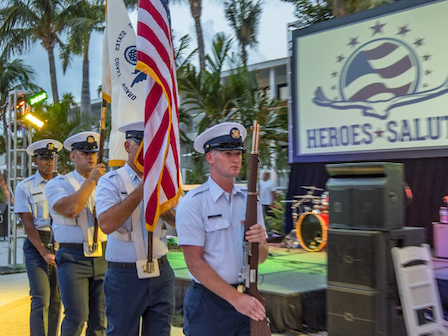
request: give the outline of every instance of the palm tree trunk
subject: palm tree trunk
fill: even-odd
[[[333,0],[333,14],[336,18],[345,16],[349,14],[346,7],[346,1],[344,0]]]
[[[86,115],[90,115],[91,111],[90,94],[89,71],[89,57],[88,59],[89,45],[90,35],[89,33],[85,40],[84,51],[83,63],[82,74],[82,80],[81,103],[81,113]]]
[[[51,85],[53,98],[53,102],[55,103],[59,103],[59,97],[58,92],[57,81],[55,65],[54,50],[54,46],[52,45],[47,48],[48,57],[49,59],[50,71]]]
[[[200,68],[204,70],[206,65],[205,60],[205,53],[204,48],[205,50],[203,38],[202,28],[200,20],[202,12],[202,0],[190,0],[190,10],[195,22],[195,27],[197,36],[198,46],[199,59],[200,63]]]
[[[241,44],[242,54],[241,56],[244,68],[245,69],[247,70],[247,55],[246,46],[242,45]]]

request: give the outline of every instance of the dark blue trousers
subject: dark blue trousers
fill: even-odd
[[[250,336],[250,318],[238,312],[233,306],[223,299],[206,289],[196,286],[193,283],[188,289],[184,299],[184,332],[186,336]]]
[[[57,284],[56,267],[48,265],[34,246],[27,237],[23,246],[26,268],[30,286],[31,303],[30,322],[30,336],[56,336],[58,332],[58,325],[61,307],[60,296]],[[44,244],[49,243],[42,238]]]
[[[152,278],[139,279],[135,269],[121,269],[109,268],[107,271],[104,284],[106,298],[107,336],[170,336],[171,325],[171,321],[174,311],[174,285],[175,277],[172,269],[168,262],[160,265],[160,276]],[[139,335],[140,317],[142,321],[141,333]]]
[[[107,267],[107,263],[103,257],[85,257],[82,249],[66,248],[60,247],[56,254],[57,273],[61,297],[65,311],[65,317],[62,323],[61,330],[61,336],[78,336],[81,334],[85,321],[87,321],[86,336],[104,336],[106,327],[105,308],[105,300],[103,286],[103,281]]]

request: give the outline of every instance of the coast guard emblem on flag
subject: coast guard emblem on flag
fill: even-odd
[[[425,44],[425,38],[418,38],[412,43],[403,40],[411,30],[407,24],[398,28],[398,34],[395,30],[392,37],[374,37],[378,34],[384,34],[388,23],[382,23],[378,20],[374,26],[370,27],[372,31],[372,40],[365,42],[358,41],[359,37],[350,37],[346,47],[355,50],[347,55],[343,52],[336,57],[336,64],[343,67],[334,71],[329,75],[339,82],[331,86],[329,90],[336,93],[333,99],[329,98],[324,92],[324,88],[320,86],[316,88],[313,100],[314,104],[338,110],[345,110],[352,109],[361,110],[364,116],[376,118],[383,120],[387,119],[391,110],[395,108],[417,103],[435,98],[448,92],[448,77],[444,82],[431,85],[427,82],[428,78],[432,71],[428,65],[433,55],[427,53],[421,56],[419,52]]]

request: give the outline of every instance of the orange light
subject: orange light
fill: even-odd
[[[39,128],[41,128],[44,124],[44,122],[43,122],[36,117],[34,116],[30,113],[28,113],[25,117],[25,119],[29,121],[33,124]]]

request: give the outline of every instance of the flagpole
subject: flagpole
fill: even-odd
[[[106,108],[107,102],[103,97],[102,102],[101,122],[100,125],[100,140],[98,158],[98,163],[103,163],[104,150],[105,134],[106,113]]]
[[[103,163],[104,150],[105,134],[106,111],[106,107],[107,103],[105,99],[102,99],[102,110],[101,114],[100,135],[100,139],[98,157],[98,163]],[[98,230],[99,230],[97,217],[96,219],[95,217],[94,223],[93,242],[93,246],[95,251],[98,245]]]

